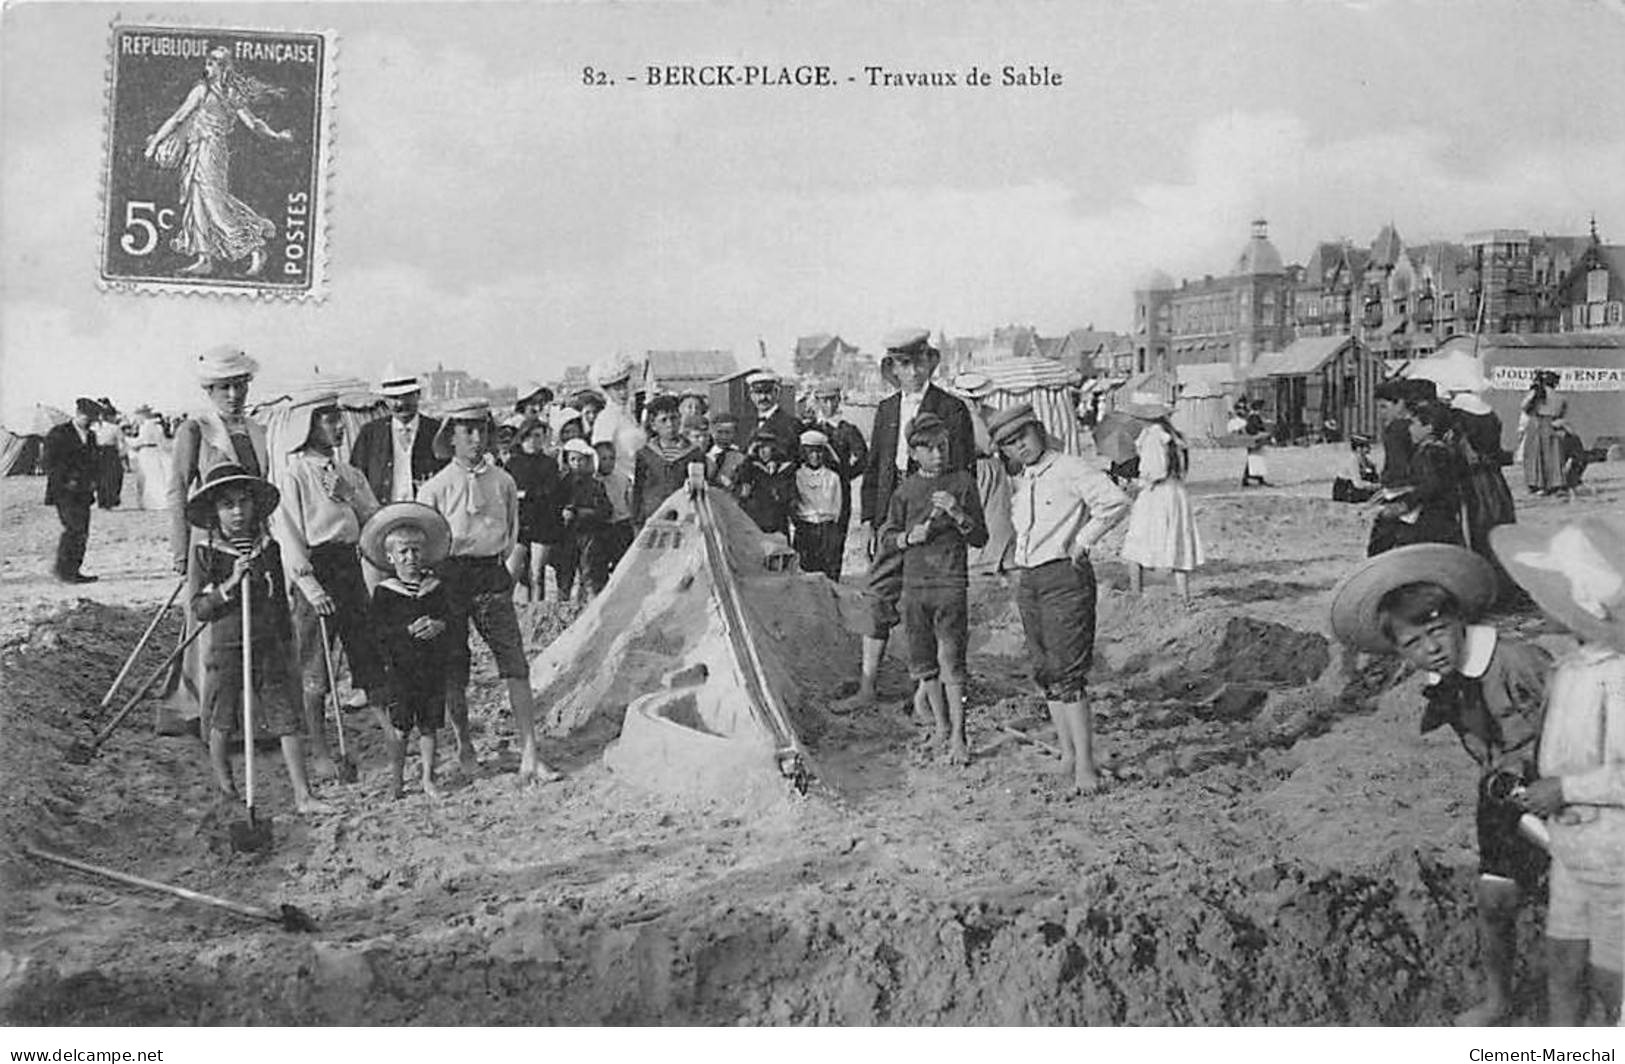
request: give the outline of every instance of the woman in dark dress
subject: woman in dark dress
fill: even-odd
[[[518,429],[512,450],[505,467],[516,483],[519,499],[519,525],[517,541],[509,560],[509,569],[516,586],[526,587],[528,602],[545,600],[545,567],[552,561],[551,553],[562,537],[561,502],[562,478],[558,463],[544,450],[550,433],[547,423],[539,419],[527,419]]]
[[[1463,489],[1467,526],[1467,546],[1495,564],[1489,540],[1490,529],[1499,525],[1514,523],[1516,519],[1514,498],[1501,470],[1510,460],[1501,443],[1502,426],[1499,417],[1482,397],[1465,391],[1452,397],[1453,432],[1465,470]]]
[[[1462,482],[1466,473],[1456,446],[1447,439],[1453,420],[1451,410],[1439,401],[1423,399],[1408,405],[1414,449],[1410,458],[1409,491],[1389,506],[1400,507],[1396,522],[1394,547],[1423,543],[1464,545],[1462,522]]]

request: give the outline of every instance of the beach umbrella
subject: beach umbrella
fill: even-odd
[[[1441,395],[1456,392],[1476,392],[1485,390],[1488,386],[1480,360],[1468,352],[1456,349],[1442,355],[1414,360],[1407,365],[1402,374],[1407,378],[1433,381]]]
[[[1124,413],[1115,411],[1103,415],[1092,431],[1098,454],[1114,464],[1128,460],[1136,455],[1136,443],[1145,423]]]

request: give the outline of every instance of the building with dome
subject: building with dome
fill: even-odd
[[[1173,374],[1178,366],[1228,364],[1240,379],[1259,354],[1282,349],[1292,339],[1290,277],[1277,249],[1268,238],[1266,219],[1254,220],[1251,233],[1226,276],[1181,281],[1177,284],[1159,269],[1141,280],[1134,290],[1135,313],[1132,331],[1136,372]]]

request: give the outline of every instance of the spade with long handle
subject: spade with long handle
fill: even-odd
[[[118,689],[131,672],[138,657],[145,648],[159,625],[172,608],[180,593],[186,584],[186,579],[183,575],[165,602],[152,619],[99,703],[99,709],[106,709],[111,703]]]

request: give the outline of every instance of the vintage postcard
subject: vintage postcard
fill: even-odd
[[[293,298],[319,297],[323,291],[325,256],[325,174],[328,160],[333,37],[319,32],[116,24],[112,30],[107,149],[100,279],[104,287],[135,291],[198,292]]]

